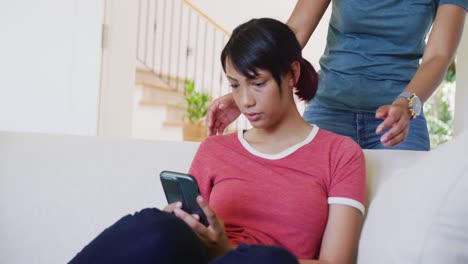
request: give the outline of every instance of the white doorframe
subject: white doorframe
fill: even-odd
[[[107,136],[130,137],[132,130],[132,117],[136,56],[137,6],[137,1],[127,1],[105,0],[105,11],[103,27],[103,46],[101,72],[101,82],[99,106],[98,131],[98,136]]]
[[[457,56],[457,66],[455,104],[455,113],[453,125],[454,127],[454,136],[468,130],[468,67],[468,26],[466,22],[461,42],[458,49]]]

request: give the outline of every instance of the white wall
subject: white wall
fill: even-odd
[[[90,0],[27,0],[23,1],[0,1],[0,130],[95,135],[97,131],[97,117],[100,70],[100,45],[103,8],[102,1]]]

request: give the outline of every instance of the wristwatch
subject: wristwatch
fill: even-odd
[[[422,104],[418,96],[414,93],[407,92],[403,92],[396,98],[404,98],[408,101],[411,118],[412,119],[416,118],[421,113],[422,109]]]

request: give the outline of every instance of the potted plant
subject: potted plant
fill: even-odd
[[[210,98],[208,94],[206,93],[195,90],[195,86],[194,81],[187,79],[185,83],[185,98],[187,105],[186,117],[184,121],[183,130],[183,141],[201,141],[206,138],[206,129],[204,124],[204,120],[206,116],[208,111]]]

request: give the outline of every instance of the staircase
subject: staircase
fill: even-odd
[[[147,139],[167,140],[178,141],[182,141],[182,127],[186,109],[186,105],[182,89],[169,84],[150,69],[141,65],[136,68],[135,77],[135,87],[133,121],[133,137]],[[181,82],[179,87],[183,87]]]
[[[186,108],[184,96],[185,79],[194,80],[196,90],[208,93],[211,98],[216,98],[229,92],[222,68],[219,61],[221,51],[230,34],[197,8],[189,0],[139,0],[137,39],[137,62],[135,84],[135,105],[133,117],[133,137],[139,138],[182,141],[182,129]]]
[[[141,67],[137,67],[136,72],[136,78],[135,85],[141,89],[141,96],[139,101],[139,105],[149,107],[156,106],[165,106],[166,114],[166,118],[162,125],[173,126],[182,126],[186,108],[186,103],[184,98],[183,89],[176,88],[179,87],[183,87],[184,83],[183,80],[175,78],[174,82],[178,82],[178,86],[171,86],[165,81],[160,78],[149,69]]]

